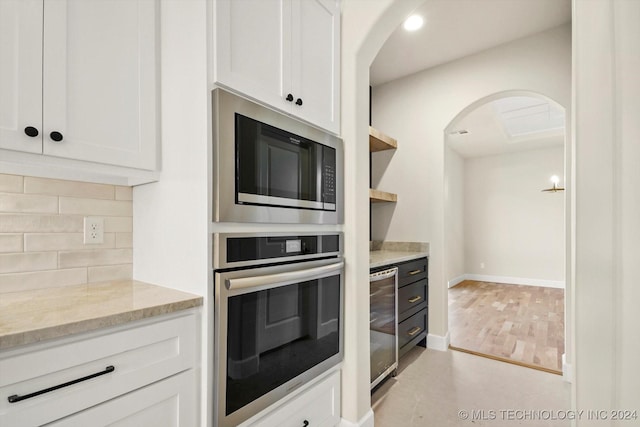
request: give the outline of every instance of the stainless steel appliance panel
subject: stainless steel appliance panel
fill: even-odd
[[[372,389],[398,368],[398,308],[397,303],[398,267],[370,274],[370,355],[371,385]]]
[[[343,174],[344,166],[342,141],[335,136],[265,107],[221,89],[215,89],[212,93],[213,180],[213,222],[288,223],[319,224],[340,224],[344,222],[343,205]],[[325,146],[335,148],[335,176],[327,177],[335,187],[335,204],[276,197],[237,193],[235,131],[236,113],[300,136]],[[322,167],[317,168],[321,173]]]
[[[236,426],[279,400],[294,390],[340,363],[343,357],[344,265],[342,257],[297,263],[214,273],[214,380],[215,397],[214,402],[214,426],[219,427]]]

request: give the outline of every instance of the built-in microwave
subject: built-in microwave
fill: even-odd
[[[343,153],[340,138],[219,88],[212,91],[213,175],[213,221],[221,222],[339,224],[343,222],[343,191],[342,187]]]

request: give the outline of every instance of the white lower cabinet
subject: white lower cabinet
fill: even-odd
[[[336,371],[291,400],[259,419],[243,424],[242,427],[335,427],[340,421],[340,372]]]
[[[48,427],[101,427],[105,426],[116,427],[189,427],[197,425],[197,414],[195,408],[195,378],[193,369],[179,374],[78,413],[46,425]]]
[[[65,426],[69,425],[96,426],[110,425],[125,426],[195,426],[194,417],[197,417],[197,380],[194,374],[197,358],[198,341],[196,334],[200,317],[196,310],[182,312],[137,322],[132,325],[108,328],[63,339],[58,339],[0,352],[0,426],[29,427],[46,425]]]

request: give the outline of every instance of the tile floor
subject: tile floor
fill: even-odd
[[[451,350],[444,352],[416,347],[401,360],[397,377],[390,378],[381,385],[372,396],[372,404],[375,416],[375,427],[474,427],[478,426],[501,427],[523,426],[528,427],[562,427],[571,425],[569,421],[560,420],[570,408],[570,384],[563,381],[561,376]],[[469,419],[459,416],[460,411],[468,411]]]

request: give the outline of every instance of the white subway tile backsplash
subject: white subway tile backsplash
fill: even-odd
[[[128,217],[105,217],[105,222],[104,226],[105,228],[105,232],[112,232],[121,233],[125,232],[128,233],[132,233],[133,229],[133,221],[132,216]]]
[[[36,233],[34,234],[25,234],[24,239],[24,252],[37,251],[48,251],[91,250],[103,248],[115,248],[116,237],[115,233],[104,233],[104,242],[101,244],[84,244],[84,233]]]
[[[58,213],[58,197],[52,196],[0,193],[0,212],[33,213]]]
[[[130,263],[132,259],[132,249],[104,249],[88,250],[63,252],[59,252],[59,264],[60,268],[99,266],[113,265]]]
[[[116,239],[116,240],[115,244],[117,248],[131,248],[133,247],[133,243],[132,238],[133,234],[131,233],[115,233]]]
[[[38,289],[84,284],[87,283],[87,268],[75,268],[73,269],[54,270],[31,272],[7,274],[0,274],[0,294],[7,292],[13,292]]]
[[[133,230],[133,191],[130,187],[0,174],[0,293],[43,288],[132,278],[133,250],[132,234]],[[84,245],[84,216],[103,216],[105,226],[104,243],[96,245]]]
[[[19,193],[23,192],[23,177],[21,176],[14,175],[0,174],[0,192]]]
[[[0,253],[8,253],[23,252],[23,234],[0,234]]]
[[[117,186],[115,188],[115,200],[132,201],[133,199],[133,187]]]
[[[27,272],[56,269],[58,267],[57,262],[57,252],[36,252],[34,253],[16,253],[0,254],[0,274],[5,273]]]
[[[60,197],[60,208],[59,213],[64,214],[93,215],[94,216],[132,216],[132,201],[125,201],[86,199],[64,197]]]
[[[66,233],[83,232],[83,216],[61,215],[44,215],[8,213],[0,213],[0,233],[42,233],[51,232]]]
[[[88,278],[89,282],[100,282],[110,280],[124,280],[132,278],[132,264],[124,264],[122,265],[104,266],[92,267],[88,267]]]
[[[28,194],[41,194],[97,199],[104,199],[115,200],[115,190],[113,185],[98,184],[73,181],[28,177],[24,177],[24,192]]]

